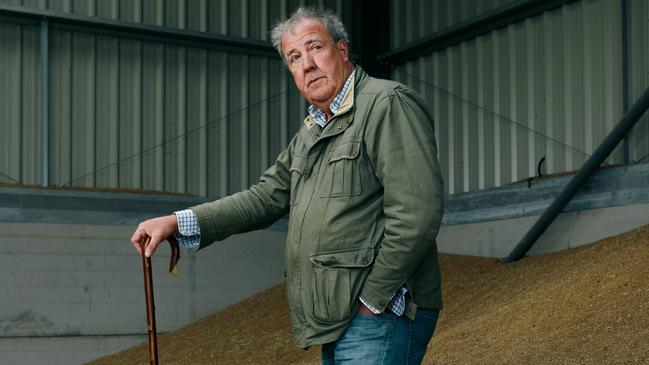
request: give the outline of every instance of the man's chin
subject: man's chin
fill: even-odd
[[[330,100],[326,99],[322,99],[320,98],[314,99],[310,98],[306,98],[309,103],[323,109],[329,104],[328,101]]]
[[[327,92],[326,90],[316,89],[317,90],[312,90],[308,91],[304,94],[305,98],[312,104],[316,105],[318,104],[327,103],[331,98],[331,92]]]

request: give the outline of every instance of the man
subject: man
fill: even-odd
[[[340,20],[331,13],[300,8],[287,20],[277,25],[272,32],[273,42],[285,61],[298,89],[311,105],[303,126],[274,164],[262,174],[260,181],[245,191],[168,216],[142,222],[131,239],[136,249],[141,252],[141,243],[148,235],[152,238],[145,254],[150,255],[163,239],[174,233],[187,246],[205,247],[232,234],[262,228],[289,213],[286,259],[288,301],[295,343],[302,348],[322,343],[322,363],[350,363],[395,364],[420,363],[435,328],[438,312],[442,306],[436,244],[435,239],[441,222],[443,186],[438,161],[431,114],[422,99],[410,89],[396,82],[372,78],[350,61],[347,34]]]

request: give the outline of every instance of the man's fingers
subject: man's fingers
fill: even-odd
[[[142,253],[142,248],[140,244],[137,244],[132,242],[132,244],[136,251],[141,255]]]
[[[148,257],[152,256],[155,251],[162,241],[166,240],[172,234],[177,231],[177,220],[175,215],[169,215],[148,220],[141,223],[139,225],[131,237],[131,243],[141,256],[143,251],[145,256]],[[150,236],[150,241],[145,249],[143,250],[144,241]]]
[[[131,242],[133,246],[138,252],[141,256],[144,248],[144,253],[146,257],[151,257],[163,239],[158,236],[149,236],[145,231],[141,231],[137,230],[131,238]]]
[[[148,234],[142,229],[138,227],[134,233],[131,238],[131,242],[133,246],[138,252],[141,256],[142,252],[142,246],[144,241],[148,236]]]
[[[145,256],[147,257],[151,257],[157,248],[164,239],[163,237],[157,236],[152,236],[151,239],[145,248]]]

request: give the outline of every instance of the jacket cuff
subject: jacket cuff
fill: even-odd
[[[378,310],[381,314],[386,310],[387,306],[391,299],[394,293],[385,295],[387,294],[380,293],[365,285],[360,295],[360,298],[363,298],[362,301],[368,308]]]
[[[208,246],[217,239],[217,235],[213,227],[215,227],[211,213],[207,204],[199,204],[201,205],[194,206],[190,208],[195,214],[198,221],[199,228],[200,234],[200,240],[199,249],[201,249]]]

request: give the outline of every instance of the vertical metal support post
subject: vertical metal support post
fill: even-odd
[[[621,11],[622,59],[622,94],[623,114],[627,113],[629,109],[629,104],[630,90],[631,86],[629,76],[630,59],[629,54],[629,38],[628,34],[629,28],[629,4],[628,0],[621,0]],[[623,140],[623,162],[626,166],[631,163],[629,135],[626,135]]]
[[[40,48],[40,72],[41,70],[40,81],[41,118],[41,183],[44,187],[49,185],[49,19],[45,16],[41,21]]]

